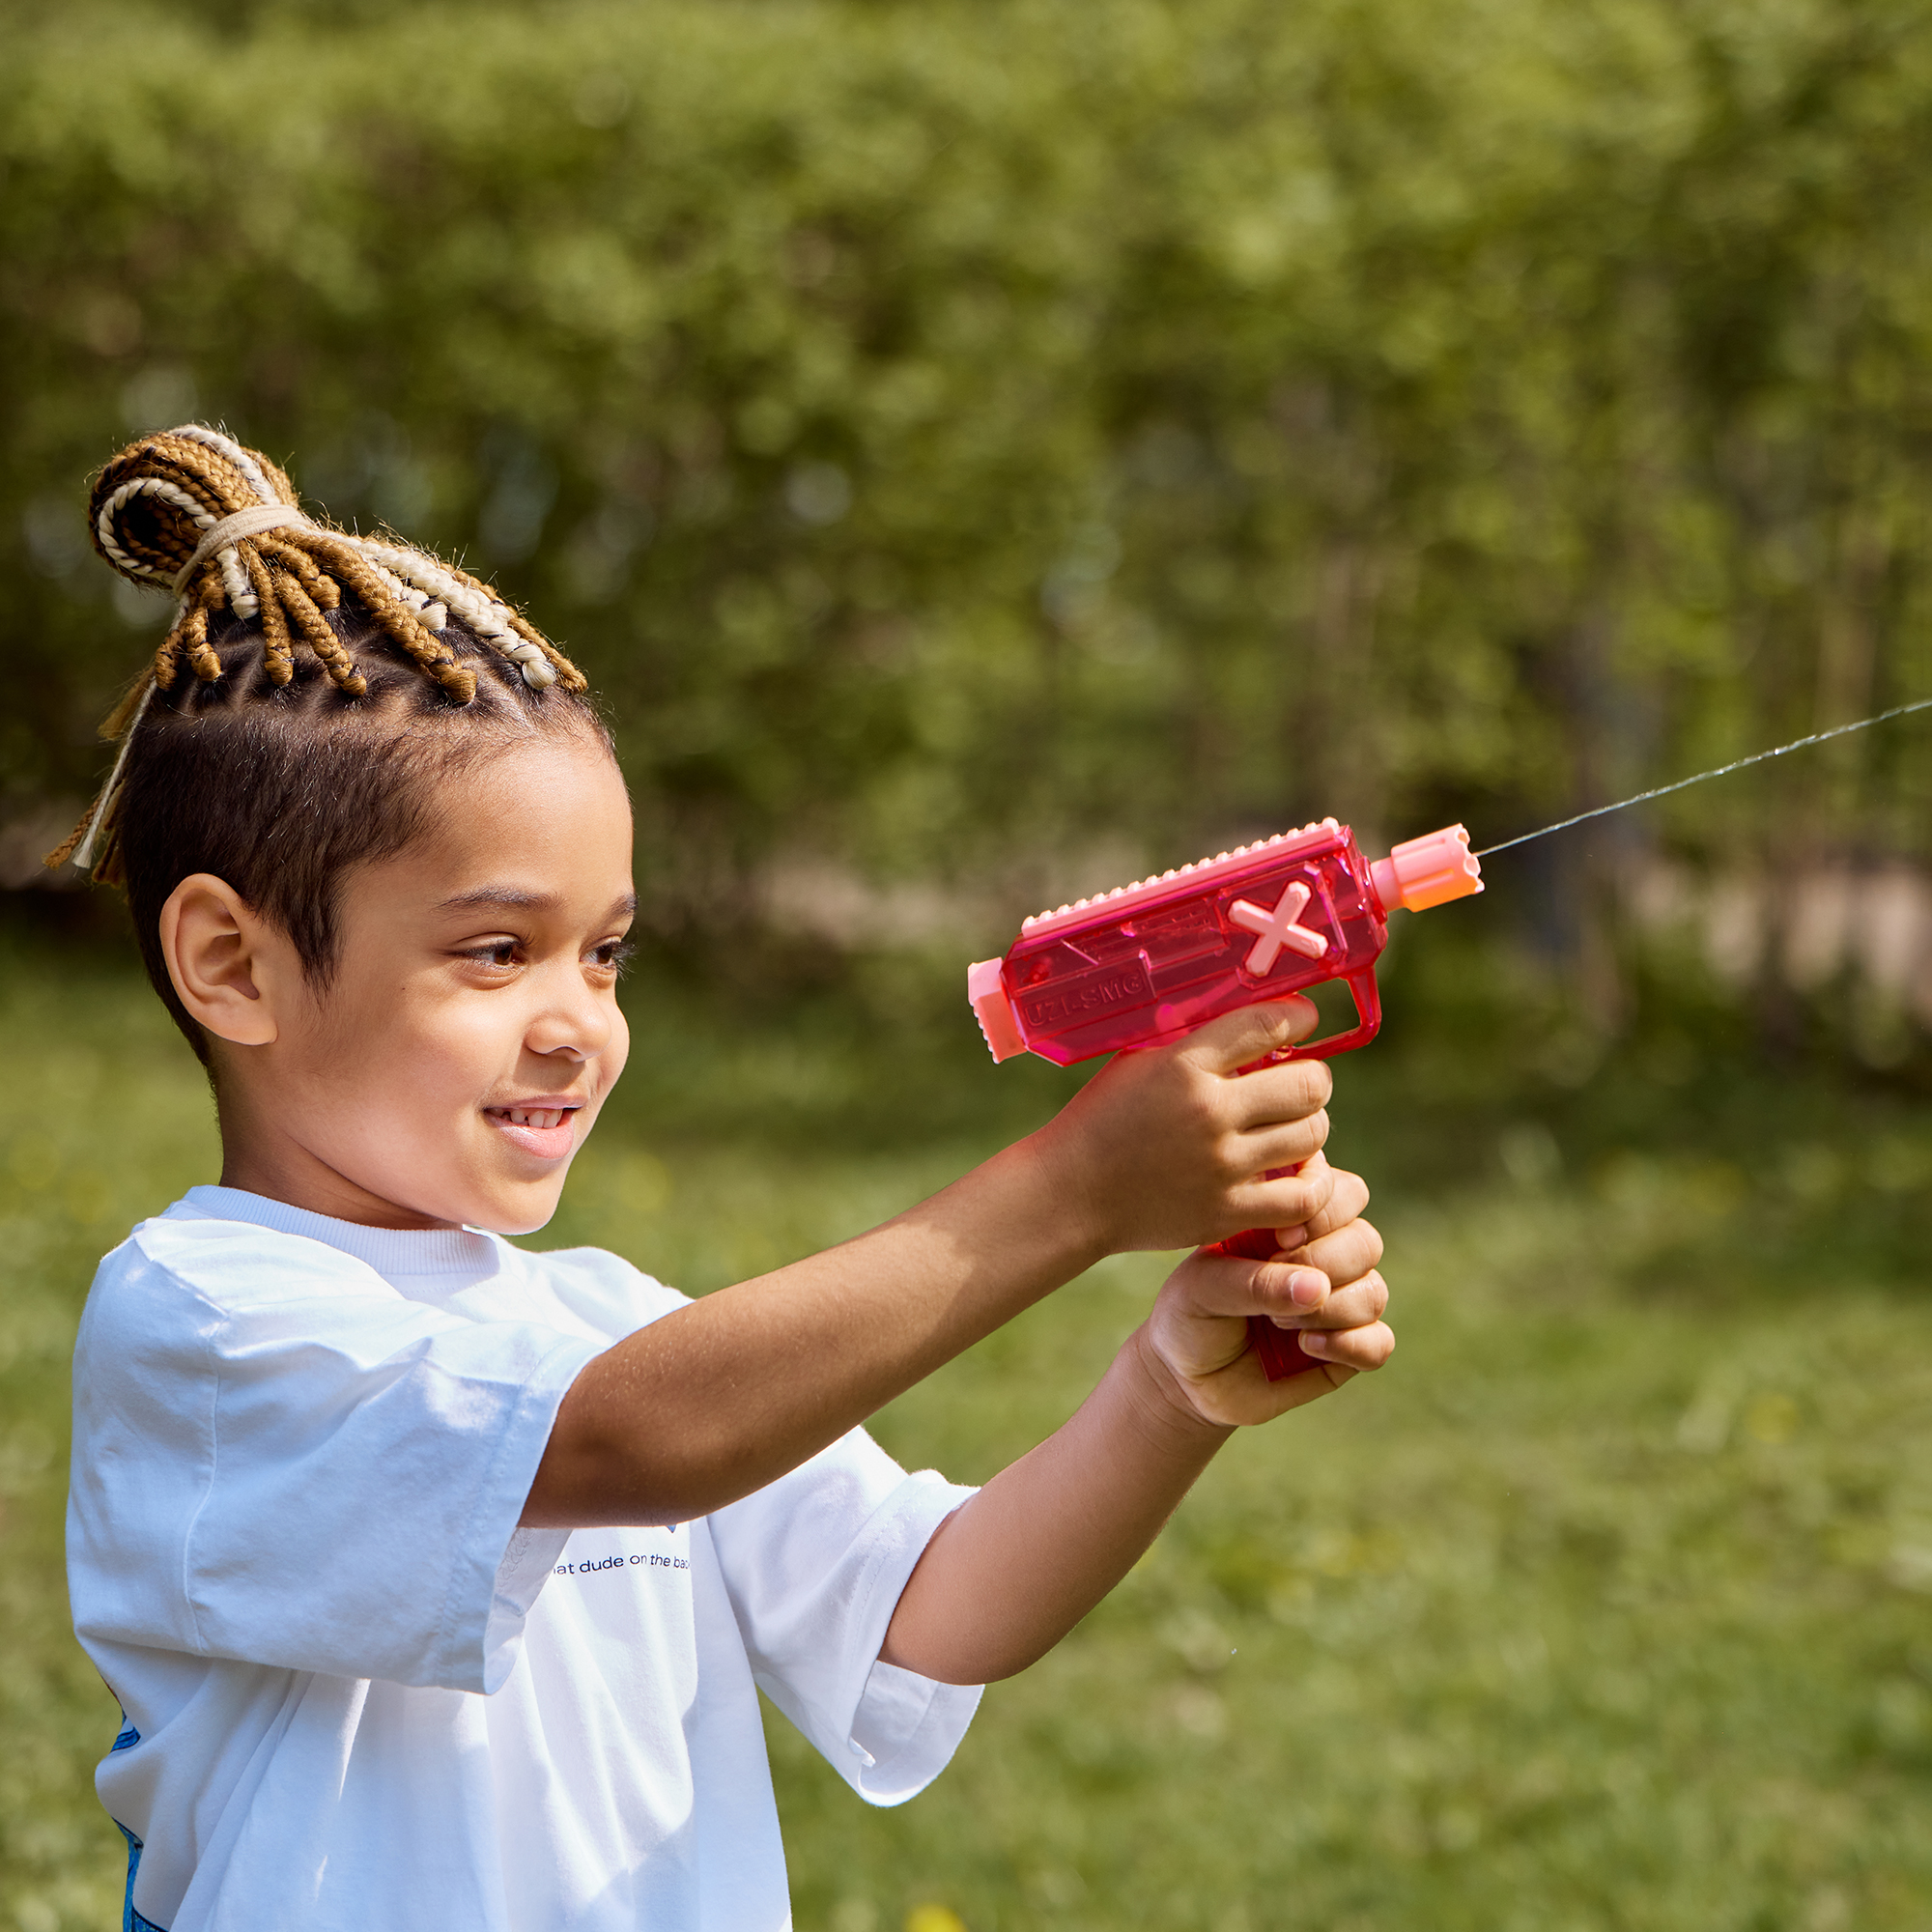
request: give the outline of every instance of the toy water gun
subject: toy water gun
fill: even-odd
[[[1384,859],[1367,862],[1350,829],[1329,818],[1024,921],[1019,938],[1004,958],[979,961],[969,968],[968,997],[996,1062],[1030,1051],[1063,1066],[1104,1053],[1164,1043],[1239,1007],[1340,980],[1352,996],[1356,1023],[1340,1033],[1282,1049],[1272,1060],[1325,1058],[1368,1044],[1381,1024],[1376,964],[1386,943],[1388,915],[1396,909],[1424,910],[1484,890],[1465,829],[1459,824],[1399,845]],[[1270,1380],[1315,1368],[1293,1333],[1253,1317],[1250,1336]],[[1216,1252],[1265,1260],[1276,1251],[1272,1230],[1248,1230],[1217,1245]]]

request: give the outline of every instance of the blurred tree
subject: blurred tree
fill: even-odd
[[[0,773],[10,806],[86,791],[101,762],[91,730],[161,620],[87,554],[82,480],[132,430],[199,414],[268,446],[323,507],[467,552],[581,656],[619,712],[659,916],[716,924],[775,848],[827,852],[871,872],[975,873],[1103,838],[1171,861],[1208,838],[1330,811],[1395,835],[1457,811],[1491,836],[1932,687],[1924,541],[1932,420],[1932,10],[1901,0],[1007,0],[901,7],[852,0],[598,0],[511,8],[79,5],[12,14],[0,96],[1,617],[11,662]],[[1646,822],[1690,853],[1739,862],[1823,842],[1922,852],[1932,768],[1904,732],[1677,802]]]

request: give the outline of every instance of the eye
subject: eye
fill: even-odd
[[[464,950],[463,956],[478,964],[504,971],[514,968],[519,962],[520,942],[513,938],[499,938],[481,945]]]
[[[613,938],[602,942],[592,950],[589,958],[593,965],[613,974],[621,974],[636,949],[629,941],[621,938]]]

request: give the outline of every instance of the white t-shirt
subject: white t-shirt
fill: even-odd
[[[701,1520],[659,1529],[521,1531],[517,1522],[563,1394],[587,1360],[685,1298],[600,1250],[528,1254],[485,1234],[371,1231],[223,1187],[198,1187],[102,1261],[79,1327],[68,1544],[74,1627],[127,1715],[96,1785],[130,1843],[130,1923],[182,1932],[381,1932],[463,1927],[466,1932],[776,1932],[790,1922],[783,1860],[754,1684],[769,1695],[865,1800],[895,1804],[920,1791],[950,1761],[980,1697],[877,1662],[894,1605],[933,1530],[971,1492],[900,1468],[859,1430],[763,1491]]]

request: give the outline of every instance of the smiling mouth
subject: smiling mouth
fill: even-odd
[[[486,1118],[523,1151],[547,1160],[558,1159],[572,1152],[574,1142],[574,1116],[582,1102],[564,1106],[521,1105],[484,1108]]]

